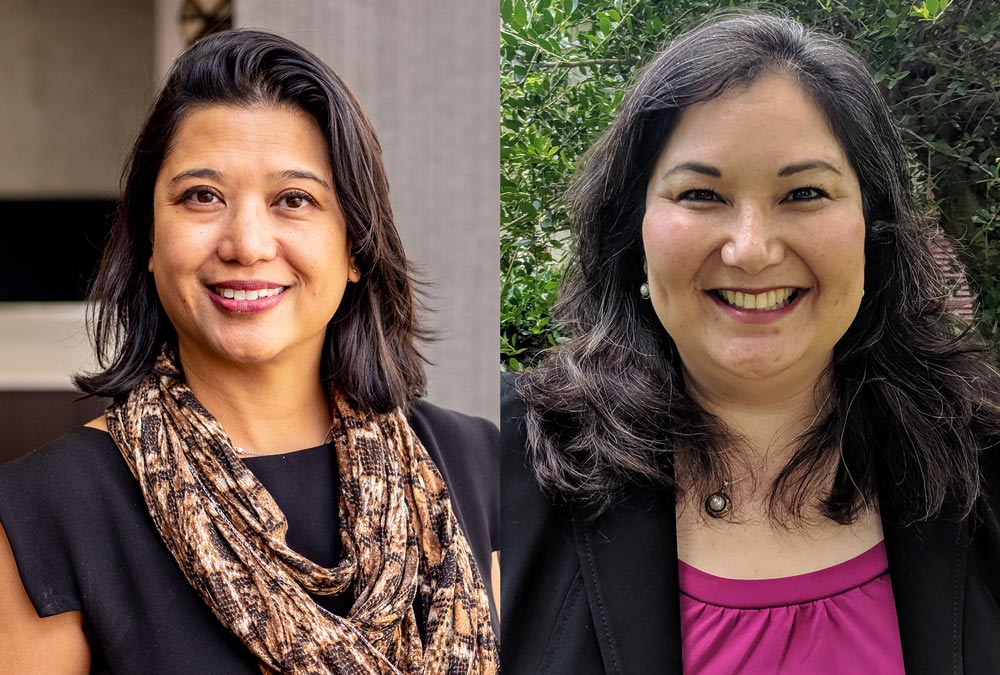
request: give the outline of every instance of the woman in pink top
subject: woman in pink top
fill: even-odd
[[[1000,673],[1000,471],[994,447],[1000,427],[1000,382],[987,347],[944,307],[947,292],[928,244],[940,231],[917,206],[899,133],[872,77],[858,57],[842,44],[784,18],[744,14],[711,22],[675,40],[641,72],[612,126],[589,153],[572,192],[576,251],[563,285],[558,317],[575,332],[534,370],[513,381],[504,396],[503,660],[508,673]]]

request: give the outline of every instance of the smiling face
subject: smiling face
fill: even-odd
[[[716,390],[752,389],[765,381],[782,386],[812,385],[830,362],[835,343],[844,335],[857,313],[863,293],[865,231],[859,182],[822,112],[799,85],[785,75],[766,75],[750,85],[685,109],[661,153],[648,183],[642,232],[651,301],[657,316],[676,344],[688,379]]]
[[[313,118],[289,108],[212,106],[194,109],[181,120],[155,183],[153,247],[149,264],[162,306],[177,332],[181,353],[208,363],[263,363],[290,357],[320,360],[327,323],[338,308],[349,280],[360,279],[351,255],[346,223],[335,192],[327,142]]]

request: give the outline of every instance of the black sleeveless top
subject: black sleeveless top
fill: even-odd
[[[18,460],[0,466],[0,521],[6,531],[25,588],[40,617],[80,609],[92,655],[92,673],[158,675],[195,673],[260,675],[256,658],[219,622],[184,577],[153,525],[139,487],[110,436],[104,431],[82,427]],[[492,603],[490,553],[499,549],[499,434],[494,424],[418,401],[410,410],[409,422],[446,480],[455,514],[468,539]],[[289,522],[287,537],[290,547],[318,563],[332,568],[339,561],[338,474],[333,448],[328,445],[287,454],[245,458],[246,464],[276,500]],[[353,600],[347,592],[343,596],[314,597],[319,604],[339,615],[347,614]]]

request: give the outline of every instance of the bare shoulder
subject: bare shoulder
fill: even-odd
[[[107,432],[108,430],[105,414],[101,416],[92,420],[88,422],[83,426],[87,427],[92,428],[100,430]]]
[[[38,616],[22,584],[13,553],[2,525],[0,525],[0,673],[47,673],[84,674],[89,672],[91,657],[88,643],[82,629],[82,614],[78,610],[43,618]]]

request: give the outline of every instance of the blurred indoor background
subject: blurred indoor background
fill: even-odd
[[[194,38],[227,27],[254,27],[279,32],[314,51],[337,71],[356,91],[379,133],[388,169],[394,212],[407,252],[429,283],[432,326],[441,339],[428,347],[431,402],[497,420],[498,246],[499,97],[496,48],[498,0],[385,1],[351,0],[97,0],[93,2],[0,0],[0,223],[7,260],[0,268],[0,462],[17,456],[102,412],[104,401],[77,401],[69,376],[92,365],[84,325],[83,299],[97,262],[115,202],[122,163],[159,84],[173,58]]]

